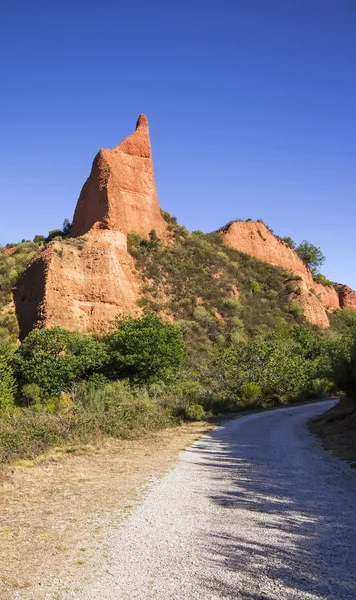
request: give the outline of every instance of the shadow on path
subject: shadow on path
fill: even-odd
[[[210,525],[204,545],[208,550],[207,558],[215,567],[216,578],[203,583],[220,598],[255,600],[297,599],[320,598],[330,600],[356,600],[356,477],[350,469],[324,453],[314,439],[309,436],[300,415],[293,413],[272,414],[215,432],[188,450],[197,456],[197,462],[208,469],[216,483],[211,501],[221,508],[219,528]],[[218,575],[225,570],[231,572],[231,585],[228,577]]]

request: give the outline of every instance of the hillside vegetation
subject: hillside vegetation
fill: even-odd
[[[0,339],[8,339],[12,341],[16,341],[19,334],[18,326],[14,308],[11,302],[11,292],[18,278],[23,272],[31,261],[39,252],[43,243],[44,238],[40,236],[36,236],[34,241],[26,241],[16,244],[8,244],[5,249],[0,246]]]
[[[224,245],[218,233],[206,235],[199,231],[189,232],[167,213],[163,213],[171,233],[171,244],[163,245],[153,230],[147,240],[134,233],[128,235],[129,248],[142,279],[141,305],[144,313],[140,319],[118,316],[109,333],[101,336],[84,335],[59,328],[32,331],[19,346],[16,342],[18,332],[15,315],[10,308],[11,290],[17,278],[45,241],[40,235],[33,240],[0,250],[1,279],[0,382],[0,461],[32,456],[51,445],[90,441],[94,436],[132,437],[185,420],[199,420],[207,416],[257,406],[264,407],[311,398],[317,398],[341,391],[350,396],[354,395],[356,378],[356,314],[343,311],[332,316],[330,331],[307,324],[298,301],[298,277],[280,268],[264,263]],[[64,232],[54,232],[60,239]]]

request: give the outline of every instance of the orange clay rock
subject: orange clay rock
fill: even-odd
[[[301,292],[298,298],[304,310],[305,316],[309,322],[325,328],[329,326],[327,314],[341,308],[338,293],[332,285],[324,286],[315,282],[310,271],[294,250],[290,248],[272,234],[263,223],[251,221],[243,222],[235,221],[221,232],[224,242],[232,248],[253,256],[262,261],[282,267],[301,277],[298,286]]]
[[[153,228],[161,239],[167,240],[167,225],[161,215],[155,184],[147,117],[140,115],[135,132],[113,150],[100,150],[94,161],[91,173],[82,190],[76,207],[70,239],[49,243],[41,254],[32,262],[18,281],[14,296],[21,334],[25,335],[34,327],[49,327],[57,325],[67,329],[85,332],[96,332],[108,329],[112,320],[119,314],[138,315],[140,311],[137,306],[140,287],[140,279],[134,268],[134,261],[127,251],[127,232],[134,231],[147,236]]]
[[[337,284],[336,287],[339,293],[340,301],[341,308],[356,311],[356,293],[349,286]]]
[[[121,144],[112,150],[106,149],[100,150],[94,160],[90,175],[83,187],[75,210],[71,234],[74,237],[85,235],[89,230],[106,229],[122,232],[126,234],[132,231],[148,236],[149,232],[154,229],[159,237],[163,239],[167,236],[167,225],[161,215],[155,183],[148,123],[147,116],[140,115],[138,119],[135,132],[124,140]]]
[[[112,320],[119,314],[139,315],[140,311],[137,307],[140,285],[139,277],[135,272],[134,263],[126,248],[126,236],[118,231],[99,231],[89,233],[84,239],[59,241],[53,241],[46,248],[30,265],[18,281],[14,295],[21,335],[26,335],[34,327],[43,327],[60,326],[67,329],[84,332],[98,332],[108,329]]]

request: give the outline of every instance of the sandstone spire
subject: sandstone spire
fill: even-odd
[[[153,228],[162,240],[167,237],[167,226],[160,212],[154,177],[147,116],[140,115],[134,132],[113,150],[101,149],[94,160],[90,175],[83,187],[76,207],[71,234],[72,238],[84,236],[81,240],[71,239],[51,242],[29,266],[18,281],[14,297],[22,337],[34,327],[50,327],[56,325],[72,330],[85,331],[101,331],[107,329],[117,314],[140,314],[137,304],[141,282],[135,270],[134,261],[127,251],[127,232],[134,231],[147,236]]]
[[[159,237],[165,238],[166,233],[166,224],[161,216],[155,184],[148,121],[146,115],[140,115],[137,121],[136,130],[115,148],[111,150],[105,149],[100,150],[94,160],[90,175],[83,187],[75,210],[72,229],[72,236],[76,237],[97,229],[107,229],[117,231],[126,234],[133,231],[146,235],[154,228]]]

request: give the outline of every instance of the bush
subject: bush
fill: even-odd
[[[68,393],[62,394],[56,399],[46,404],[35,404],[28,408],[14,408],[3,415],[0,421],[0,463],[19,458],[31,458],[51,447],[65,444],[86,443],[98,437],[109,436],[125,439],[137,438],[149,432],[173,425],[178,421],[163,405],[151,398],[146,388],[132,388],[128,381],[109,382],[99,389],[94,382],[79,384],[75,394],[74,402]]]
[[[184,359],[185,349],[182,334],[178,326],[165,321],[151,313],[138,319],[131,317],[117,318],[116,323],[116,330],[105,339],[110,360],[109,370],[111,378],[128,378],[133,383],[148,383],[157,380],[171,380],[176,374]]]
[[[244,404],[251,405],[255,405],[262,396],[262,391],[261,387],[257,384],[253,382],[248,382],[242,386],[241,391],[241,397]]]
[[[13,349],[8,345],[0,343],[0,414],[13,405],[17,386],[11,361],[13,352]]]
[[[308,396],[319,399],[326,398],[330,395],[333,390],[334,386],[333,382],[326,378],[315,378],[311,383],[311,384]]]
[[[12,341],[16,341],[18,337],[18,326],[16,316],[13,311],[9,310],[7,306],[11,299],[11,292],[18,278],[23,272],[30,262],[36,257],[40,250],[42,242],[37,242],[25,241],[19,244],[9,244],[5,250],[0,245],[0,323],[1,333],[0,338]],[[6,306],[6,311],[1,315],[1,311]]]
[[[318,370],[317,359],[313,356],[307,356],[302,346],[297,340],[292,338],[287,329],[275,334],[270,334],[264,338],[257,338],[230,348],[219,351],[214,358],[211,368],[211,376],[220,382],[220,386],[233,398],[239,398],[242,403],[255,403],[260,399],[275,398],[284,403],[288,397],[301,397],[309,387]]]
[[[26,405],[41,404],[44,399],[44,395],[42,390],[38,384],[34,383],[30,383],[24,385],[21,390],[21,399],[22,403]]]
[[[168,426],[174,422],[171,415],[161,406],[150,397],[146,388],[138,387],[134,389],[127,380],[110,382],[99,388],[93,383],[82,383],[76,395],[75,404],[77,410],[79,427],[86,423],[90,430],[99,431],[103,434],[114,437],[129,438],[136,437],[148,431],[152,431]]]
[[[284,237],[275,236],[288,247],[294,250],[296,249],[296,244],[294,240],[288,236]]]
[[[186,408],[185,415],[188,420],[193,421],[198,421],[203,419],[206,417],[206,413],[202,405],[200,404],[194,404]]]
[[[0,420],[0,463],[2,463],[19,458],[31,458],[42,452],[47,448],[54,445],[59,445],[73,440],[73,433],[74,417],[71,415],[52,415],[44,412],[40,413],[32,411],[28,409],[17,409],[4,416]],[[83,441],[88,441],[88,438],[82,438]]]
[[[46,397],[58,395],[62,391],[68,389],[74,382],[87,377],[102,367],[107,360],[107,357],[104,344],[88,336],[65,330],[59,327],[54,327],[49,329],[36,329],[29,334],[18,349],[16,358],[17,370],[20,381],[24,384],[37,384],[41,389]]]
[[[313,278],[315,282],[320,283],[320,284],[325,286],[329,286],[333,285],[333,283],[332,281],[327,279],[325,276],[320,273],[313,273]]]

